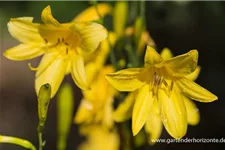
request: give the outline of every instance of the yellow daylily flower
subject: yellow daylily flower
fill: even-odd
[[[110,130],[99,125],[90,125],[92,126],[85,127],[80,131],[83,135],[87,136],[87,140],[78,147],[78,150],[107,150],[119,150],[120,141],[119,139],[119,135],[115,129],[111,131]]]
[[[160,117],[160,113],[158,103],[157,101],[154,101],[149,111],[150,111],[147,118],[145,125],[145,131],[147,132],[148,136],[148,141],[150,145],[154,144],[154,141],[160,137],[162,130],[162,122]],[[136,96],[139,90],[135,91],[128,94],[123,103],[121,103],[117,109],[113,112],[113,119],[117,122],[122,122],[127,120],[131,118],[132,114],[133,106],[135,102]],[[200,115],[198,109],[194,103],[188,98],[184,96],[183,97],[183,98],[187,113],[187,120],[188,124],[192,125],[196,125],[198,124],[200,119]],[[168,48],[164,48],[162,52],[161,53],[162,58],[166,60],[172,58],[173,56],[171,52]],[[198,66],[194,72],[186,76],[188,78],[194,81],[198,76],[200,72],[200,67]],[[147,92],[149,91],[145,91],[143,92]]]
[[[106,126],[107,127],[111,128],[113,125],[112,113],[113,109],[113,98],[116,93],[115,89],[110,85],[104,77],[107,73],[113,72],[113,67],[111,66],[106,66],[94,77],[96,78],[92,78],[91,89],[91,90],[86,91],[82,91],[82,92],[84,96],[77,111],[74,121],[78,124],[84,123],[88,124],[95,123],[99,123]]]
[[[9,21],[8,26],[9,31],[12,36],[23,44],[19,45],[9,49],[3,55],[9,59],[18,61],[30,59],[40,56],[44,54],[44,55],[38,67],[33,69],[30,65],[31,69],[36,71],[35,88],[37,93],[41,86],[46,83],[50,84],[52,88],[52,92],[51,97],[53,97],[57,91],[65,75],[66,74],[71,73],[73,79],[77,86],[83,89],[91,89],[87,83],[84,67],[83,55],[89,54],[95,51],[100,43],[107,38],[107,31],[102,25],[92,22],[82,22],[80,21],[60,24],[52,15],[50,6],[48,6],[42,11],[41,18],[44,23],[42,24],[33,23],[33,18],[31,17],[14,18]]]
[[[121,70],[115,73],[110,73],[106,75],[106,77],[110,84],[120,91],[134,91],[139,89],[135,102],[132,114],[132,127],[133,135],[136,135],[144,125],[146,123],[152,104],[156,101],[158,102],[161,120],[163,122],[164,126],[171,136],[175,138],[182,138],[186,134],[187,126],[187,114],[185,104],[183,99],[184,95],[192,99],[202,102],[211,102],[217,100],[217,96],[200,86],[186,77],[196,70],[197,66],[198,56],[197,50],[192,50],[185,54],[181,55],[165,60],[151,47],[148,46],[146,51],[145,58],[145,67],[141,68],[132,68]]]

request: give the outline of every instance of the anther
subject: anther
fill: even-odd
[[[47,44],[48,42],[48,40],[46,39],[44,39]]]
[[[172,80],[170,87],[170,91],[174,90],[173,89],[174,83]]]
[[[163,81],[162,81],[165,86],[168,87],[168,84],[164,78]]]

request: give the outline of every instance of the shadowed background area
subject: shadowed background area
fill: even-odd
[[[164,2],[146,2],[146,14],[147,28],[155,41],[159,50],[165,47],[170,48],[175,55],[181,54],[196,48],[199,52],[199,64],[202,68],[200,75],[196,82],[218,96],[219,100],[212,103],[196,103],[200,111],[201,120],[198,126],[188,126],[188,130],[185,138],[213,138],[224,139],[224,144],[198,144],[194,143],[184,144],[162,144],[158,143],[153,146],[144,146],[139,149],[154,150],[162,149],[166,150],[183,149],[188,150],[192,148],[201,149],[205,149],[220,148],[224,147],[225,141],[225,78],[225,50],[224,46],[225,40],[225,2]],[[37,66],[40,58],[32,60],[18,62],[9,60],[3,57],[2,53],[7,49],[19,43],[9,35],[7,28],[7,23],[10,18],[25,16],[34,16],[34,22],[40,22],[40,14],[43,8],[50,4],[54,16],[61,22],[67,22],[71,20],[86,7],[90,6],[90,2],[78,2],[74,1],[62,2],[34,2],[30,1],[21,2],[0,2],[0,37],[1,54],[0,59],[0,134],[13,136],[23,138],[29,140],[36,146],[38,145],[36,127],[38,123],[37,112],[37,100],[34,88],[34,78],[35,72],[30,71],[27,64],[30,62],[33,66]],[[56,149],[56,102],[54,98],[50,104],[47,122],[45,127],[43,136],[47,143],[45,149],[50,150]],[[79,143],[83,140],[78,134],[77,126],[73,123],[68,140],[68,150],[76,149]],[[81,98],[80,90],[73,84],[75,100],[75,112]],[[7,144],[0,144],[0,150],[24,150],[21,147]],[[161,138],[171,138],[165,130],[164,130]],[[73,83],[71,77],[67,76],[63,81]],[[109,3],[114,4],[114,2]]]

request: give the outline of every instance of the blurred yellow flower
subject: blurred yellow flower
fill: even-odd
[[[106,127],[111,128],[113,125],[112,113],[113,109],[113,98],[116,93],[115,89],[109,84],[105,78],[105,74],[113,72],[113,67],[109,66],[106,66],[100,70],[98,74],[97,74],[92,78],[91,85],[91,90],[86,91],[82,91],[84,97],[83,98],[77,111],[75,118],[75,123],[80,124],[82,123],[87,124],[93,124],[93,123],[105,125]]]
[[[83,127],[84,129],[81,128],[81,134],[87,136],[87,141],[86,141],[79,146],[78,150],[115,150],[119,150],[119,145],[120,143],[119,136],[115,129],[114,130],[110,130],[99,125],[91,125],[93,126]]]
[[[12,36],[23,44],[19,45],[9,49],[4,53],[5,57],[12,60],[18,60],[18,61],[30,59],[40,56],[44,54],[44,55],[38,67],[33,69],[30,65],[31,69],[36,71],[35,87],[37,94],[42,84],[46,83],[50,84],[52,88],[52,92],[51,97],[53,97],[57,91],[63,79],[66,74],[71,73],[73,79],[77,86],[83,89],[90,89],[90,88],[87,82],[85,73],[84,66],[83,56],[91,53],[95,51],[100,43],[107,37],[107,31],[102,25],[92,22],[85,22],[79,21],[83,17],[80,15],[77,21],[66,23],[60,24],[52,15],[51,10],[49,5],[42,12],[41,17],[44,24],[33,23],[33,17],[28,17],[14,18],[9,21],[8,26],[9,31]],[[85,16],[86,12],[83,16]]]
[[[187,76],[194,76],[190,74],[197,69],[198,54],[197,50],[192,50],[185,54],[174,57],[169,59],[165,59],[161,56],[152,48],[148,46],[146,51],[145,58],[145,68],[131,68],[122,70],[115,73],[111,73],[106,76],[108,80],[114,87],[120,91],[134,91],[139,89],[134,104],[132,115],[132,127],[133,135],[136,135],[145,124],[149,116],[151,109],[149,109],[155,105],[151,105],[157,102],[159,106],[159,110],[161,119],[166,129],[171,136],[175,138],[182,138],[186,134],[187,126],[187,113],[185,105],[190,105],[183,101],[185,96],[198,101],[203,102],[210,102],[216,100],[217,96],[208,91],[191,80]]]
[[[100,19],[99,13],[101,16],[102,17],[103,17],[109,14],[111,14],[112,10],[112,8],[109,4],[105,3],[98,3],[97,5],[98,13],[96,10],[95,6],[92,6],[83,11],[79,14],[73,19],[73,22],[80,21],[86,22],[87,21],[95,21],[99,19]]]

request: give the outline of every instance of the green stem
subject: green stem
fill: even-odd
[[[42,137],[42,131],[44,127],[45,126],[43,126],[39,124],[37,129],[38,133],[39,146],[39,150],[42,150],[44,145]]]
[[[140,2],[140,15],[145,22],[145,1],[143,0],[141,1]]]
[[[118,69],[118,65],[117,65],[115,53],[111,44],[109,40],[109,38],[107,38],[107,41],[110,47],[110,53],[109,57],[111,62],[115,69],[116,72]]]
[[[43,146],[42,133],[43,132],[38,132],[39,146],[39,150],[42,150]]]
[[[29,141],[22,139],[14,137],[8,136],[6,136],[0,135],[0,143],[6,143],[15,144],[31,150],[36,150],[36,149]]]
[[[129,60],[132,65],[132,66],[129,67],[138,67],[139,63],[138,61],[138,57],[134,50],[133,50],[131,45],[129,44],[125,46],[125,48],[127,52]]]

